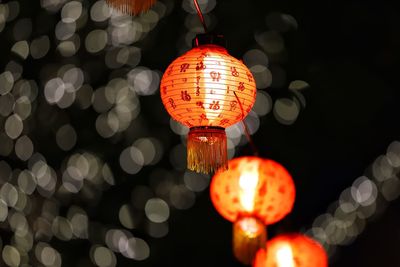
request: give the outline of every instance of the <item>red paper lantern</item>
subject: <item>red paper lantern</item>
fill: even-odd
[[[254,258],[255,254],[259,248],[265,245],[266,233],[265,226],[277,222],[287,215],[292,209],[295,198],[295,186],[290,174],[283,166],[276,162],[271,160],[254,157],[241,157],[229,161],[229,170],[224,172],[217,172],[213,178],[210,189],[211,199],[217,211],[226,219],[235,223],[233,235],[233,244],[235,256],[242,262],[246,264],[250,264]]]
[[[227,148],[225,128],[243,120],[253,107],[256,97],[256,85],[253,76],[248,68],[240,61],[229,55],[226,49],[222,46],[222,42],[220,36],[200,35],[194,40],[194,48],[172,62],[166,71],[161,81],[161,95],[162,101],[169,114],[176,120],[190,128],[187,145],[188,153],[187,163],[189,169],[198,172],[209,173],[214,172],[222,166],[225,170],[227,166]]]
[[[138,15],[149,10],[156,2],[156,0],[106,0],[107,3],[113,8],[127,14],[134,15]]]
[[[328,257],[323,247],[315,241],[304,235],[298,234],[287,234],[276,237],[268,242],[266,251],[262,249],[258,252],[253,266],[256,267],[328,267]]]
[[[283,166],[272,160],[255,157],[241,157],[229,161],[229,170],[225,172],[217,172],[214,176],[211,185],[211,198],[214,205],[218,212],[225,218],[230,221],[234,222],[241,217],[250,215],[259,219],[266,225],[274,223],[280,220],[288,214],[292,209],[295,198],[295,186],[291,176]]]

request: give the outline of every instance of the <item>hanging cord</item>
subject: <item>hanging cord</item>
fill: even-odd
[[[253,153],[256,156],[260,155],[259,154],[258,150],[253,141],[250,134],[248,127],[245,122],[244,119],[244,110],[241,102],[236,93],[237,92],[233,92],[238,102],[241,109],[242,115],[242,123],[246,137],[251,147],[252,147]],[[200,7],[197,0],[193,0],[197,13],[202,24],[205,32],[206,34],[208,31],[205,20]]]
[[[202,24],[205,32],[206,34],[208,31],[204,17],[200,7],[197,0],[193,0],[197,13]]]
[[[253,154],[256,156],[260,155],[259,154],[258,150],[253,141],[252,137],[251,137],[249,129],[246,123],[245,124],[244,111],[242,104],[235,91],[233,91],[234,94],[239,104],[242,114],[242,122],[241,120],[244,129],[245,135],[253,151]]]

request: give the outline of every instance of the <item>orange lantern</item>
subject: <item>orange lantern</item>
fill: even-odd
[[[304,235],[298,234],[285,234],[268,241],[266,251],[262,249],[258,252],[253,266],[256,267],[328,267],[328,257],[323,247],[315,241]]]
[[[106,0],[107,3],[113,8],[127,14],[133,15],[137,15],[144,12],[149,10],[156,2],[156,0]]]
[[[292,209],[295,197],[295,186],[291,176],[283,166],[276,162],[271,160],[254,157],[241,157],[229,161],[229,170],[224,172],[221,171],[216,173],[211,183],[210,190],[211,199],[216,210],[226,219],[234,223],[233,232],[233,248],[236,258],[244,264],[251,264],[257,251],[261,247],[265,247],[266,237],[266,230],[264,226],[277,222],[287,215]]]
[[[176,120],[190,128],[187,144],[187,159],[188,169],[198,172],[211,173],[221,168],[227,169],[227,145],[225,128],[243,120],[253,107],[256,97],[256,85],[253,76],[247,67],[240,61],[229,55],[223,44],[222,36],[198,35],[193,42],[194,48],[172,62],[166,71],[161,81],[161,95],[162,101],[169,114]]]

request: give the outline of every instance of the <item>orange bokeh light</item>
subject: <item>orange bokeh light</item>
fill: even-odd
[[[212,202],[219,213],[228,220],[234,222],[243,217],[249,216],[254,217],[260,220],[266,225],[274,223],[280,220],[288,214],[292,209],[295,198],[295,186],[291,176],[283,166],[276,162],[271,160],[254,157],[241,157],[229,161],[229,170],[217,172],[213,178],[210,189]]]
[[[328,267],[328,258],[324,249],[320,244],[304,235],[298,234],[285,234],[277,237],[267,242],[267,250],[261,249],[257,254],[253,267]]]
[[[207,126],[208,127],[220,127],[225,128],[242,120],[250,111],[254,104],[256,97],[256,86],[254,78],[249,69],[239,60],[229,55],[226,49],[220,46],[210,44],[206,44],[194,48],[178,58],[169,65],[162,79],[160,87],[162,101],[168,112],[174,119],[189,127]]]

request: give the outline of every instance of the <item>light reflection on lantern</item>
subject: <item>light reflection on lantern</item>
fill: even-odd
[[[277,252],[276,259],[279,266],[280,267],[295,267],[294,265],[292,249],[291,248],[289,245],[283,245],[282,247],[277,250]]]
[[[251,212],[254,208],[254,202],[258,181],[258,170],[259,166],[257,161],[249,168],[249,170],[245,172],[241,175],[239,179],[240,193],[240,200],[241,204],[246,211]]]
[[[242,120],[250,111],[254,104],[256,96],[256,86],[255,81],[250,71],[242,62],[231,56],[223,46],[224,42],[222,36],[198,35],[193,43],[194,48],[172,62],[163,76],[160,87],[162,101],[169,114],[176,120],[190,128],[187,146],[188,153],[187,160],[188,169],[198,172],[209,173],[215,172],[220,168],[227,169],[227,144],[225,128]]]
[[[299,234],[284,234],[286,235],[281,235],[269,241],[266,245],[267,249],[260,249],[256,256],[253,267],[328,267],[328,257],[323,247],[318,243],[305,235]]]
[[[294,183],[290,175],[284,167],[274,161],[255,157],[242,157],[229,161],[229,170],[217,172],[213,178],[210,189],[212,202],[219,213],[226,219],[234,223],[233,230],[233,248],[236,258],[243,263],[250,264],[253,260],[258,249],[265,246],[266,234],[265,226],[277,222],[287,215],[291,210],[293,206],[295,197],[295,188]]]

